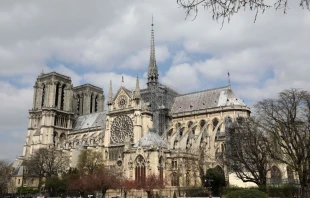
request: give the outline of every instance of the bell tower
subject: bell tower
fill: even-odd
[[[31,110],[29,110],[29,117],[28,132],[25,143],[23,155],[27,157],[33,153],[35,149],[51,145],[61,147],[66,135],[67,131],[72,128],[72,124],[74,113],[72,110],[72,106],[73,88],[71,82],[71,78],[54,72],[45,74],[42,72],[37,79],[34,86],[33,105]]]

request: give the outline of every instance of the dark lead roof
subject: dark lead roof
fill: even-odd
[[[181,95],[176,97],[171,112],[173,114],[186,112],[202,110],[224,106],[232,106],[236,105],[241,106],[246,106],[243,101],[236,96],[230,88],[230,86],[225,86],[227,87],[222,87],[198,92]]]
[[[90,128],[94,127],[98,127],[99,126],[104,128],[105,124],[106,114],[105,110],[104,112],[93,113],[91,114],[79,116],[75,119],[73,126],[73,130],[78,130]]]

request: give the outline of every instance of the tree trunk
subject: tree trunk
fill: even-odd
[[[147,197],[149,198],[153,198],[153,196],[151,195],[153,195],[152,191],[146,191],[147,193]]]
[[[104,198],[107,191],[107,189],[102,189],[102,197]]]

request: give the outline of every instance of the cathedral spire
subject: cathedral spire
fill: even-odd
[[[140,92],[139,79],[137,74],[136,83],[136,88],[134,94],[134,99],[140,99],[141,97]]]
[[[150,58],[148,70],[148,81],[147,83],[148,85],[153,84],[157,84],[158,82],[158,70],[156,62],[155,53],[155,45],[154,36],[154,32],[153,25],[154,27],[153,20],[153,15],[152,18],[152,22],[151,27],[152,25],[151,34],[151,41]]]
[[[109,94],[107,103],[108,105],[112,105],[113,96],[112,87],[112,81],[110,80]]]

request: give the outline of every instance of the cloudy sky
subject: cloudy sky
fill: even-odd
[[[141,85],[146,83],[145,78],[148,64],[152,13],[154,17],[154,21],[157,63],[160,71],[160,81],[183,93],[228,85],[227,72],[230,71],[231,85],[236,94],[250,106],[262,98],[275,96],[280,91],[286,88],[301,88],[309,90],[310,36],[310,11],[300,9],[295,1],[290,1],[288,15],[270,8],[254,22],[254,13],[243,11],[234,16],[230,22],[221,29],[221,23],[211,20],[211,13],[200,10],[198,18],[193,21],[189,18],[185,21],[185,12],[177,5],[175,0],[139,0],[83,1],[69,0],[41,1],[1,1],[0,12],[0,125],[0,159],[12,160],[21,154],[27,132],[28,112],[32,104],[34,82],[43,69],[45,73],[55,71],[70,76],[75,86],[85,83],[90,83],[103,88],[106,94],[111,79],[115,91],[121,83],[121,76],[124,76],[126,87],[130,88],[134,86],[135,75],[139,74]]]

